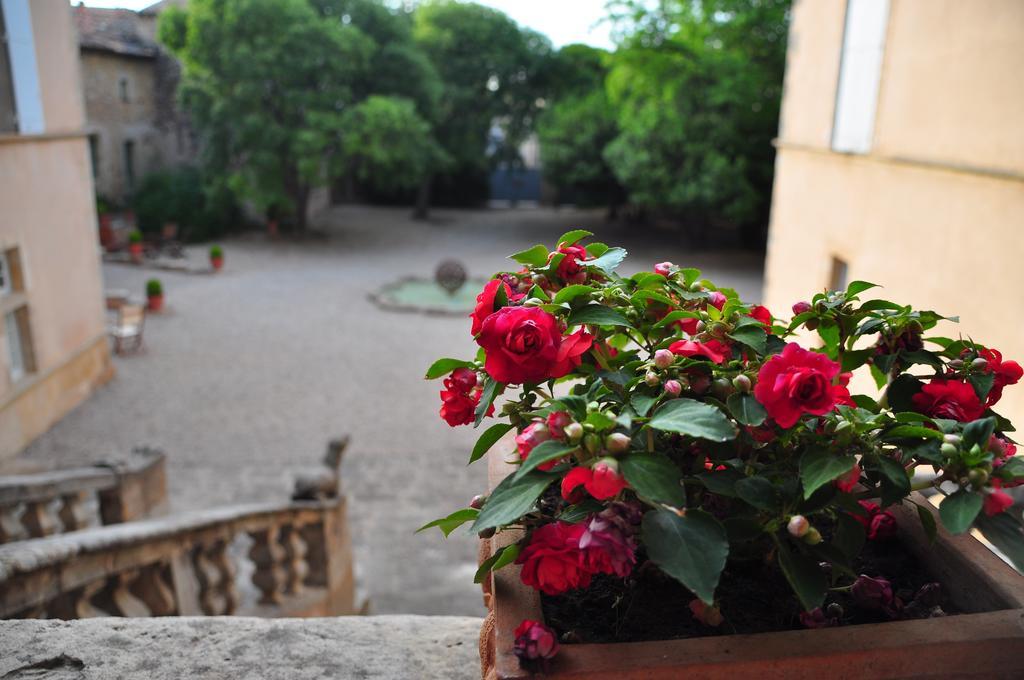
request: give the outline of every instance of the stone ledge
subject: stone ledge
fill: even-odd
[[[346,679],[427,679],[476,680],[480,675],[477,641],[482,620],[470,617],[439,617],[402,615],[386,616],[270,620],[244,617],[175,617],[138,619],[106,618],[65,621],[43,620],[0,620],[0,678],[14,680],[44,677],[63,680],[107,680],[141,678],[152,680],[230,680],[256,678],[269,680]]]

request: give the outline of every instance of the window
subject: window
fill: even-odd
[[[16,382],[33,370],[28,337],[28,313],[27,306],[22,306],[17,309],[4,314],[4,327],[8,357],[8,371],[11,382]]]
[[[848,266],[845,261],[837,257],[832,256],[829,285],[829,290],[838,291],[845,291],[848,284]]]
[[[99,134],[93,133],[88,136],[92,172],[94,179],[98,179],[100,175],[100,147],[99,145],[100,141]]]
[[[118,86],[119,90],[119,97],[121,101],[126,103],[129,102],[129,82],[127,77],[123,76],[119,78]]]
[[[9,133],[17,131],[17,118],[14,97],[13,83],[7,44],[7,39],[3,15],[3,9],[0,5],[0,133]]]
[[[135,166],[134,141],[130,140],[124,142],[124,173],[126,189],[129,191],[133,190],[135,185]]]
[[[889,8],[889,0],[848,0],[837,93],[832,142],[832,150],[853,153],[867,153],[871,150]]]
[[[0,298],[23,290],[23,283],[18,250],[17,248],[12,248],[5,251],[0,251]]]
[[[6,253],[0,253],[0,296],[7,295],[12,291],[9,270],[7,263],[7,257]]]
[[[4,71],[0,78],[0,131],[17,132],[24,134],[42,134],[45,129],[42,101],[39,83],[30,4],[28,0],[2,0],[2,39],[0,43],[0,71]]]

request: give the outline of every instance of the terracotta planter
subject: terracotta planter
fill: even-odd
[[[159,312],[162,310],[164,298],[163,294],[158,295],[151,295],[147,297],[147,310],[154,312]]]
[[[274,219],[267,219],[267,231],[268,235],[272,238],[277,238],[279,235],[279,225],[278,220]]]
[[[143,243],[129,243],[128,249],[132,262],[136,264],[141,264],[143,261]]]
[[[914,511],[896,510],[901,539],[943,585],[949,599],[966,614],[940,618],[831,628],[661,641],[601,644],[563,644],[544,677],[631,680],[665,680],[681,678],[861,678],[952,677],[979,676],[1007,678],[1024,676],[1024,579],[970,535],[953,536],[940,527],[936,541],[930,547]],[[519,580],[519,567],[511,565],[492,574],[492,578],[484,583],[484,601],[490,610],[481,632],[480,646],[483,677],[487,680],[527,678],[532,674],[522,670],[513,652],[513,632],[523,619],[543,620],[539,594]],[[491,490],[512,468],[493,450],[488,461]],[[492,551],[521,537],[505,531],[490,541],[481,541],[481,560],[491,555]],[[914,499],[932,507],[920,496]]]
[[[216,271],[220,271],[223,267],[224,257],[211,257],[210,260],[212,268]]]
[[[112,216],[107,213],[99,215],[99,237],[101,246],[108,251],[112,249],[115,245],[116,240],[114,231],[112,225]]]

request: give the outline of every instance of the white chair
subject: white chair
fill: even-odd
[[[118,354],[123,354],[127,348],[136,351],[141,350],[143,343],[143,333],[145,318],[145,308],[140,305],[124,304],[117,308],[117,319],[115,324],[110,327],[108,331],[114,342],[114,351]]]

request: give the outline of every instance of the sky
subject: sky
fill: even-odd
[[[480,4],[491,6],[504,12],[518,23],[543,33],[548,36],[556,47],[578,42],[605,48],[612,48],[608,23],[599,23],[605,15],[605,0],[476,0]],[[86,0],[84,5],[96,7],[122,7],[139,10],[151,4],[156,0]],[[77,4],[78,0],[73,0],[73,4]]]

